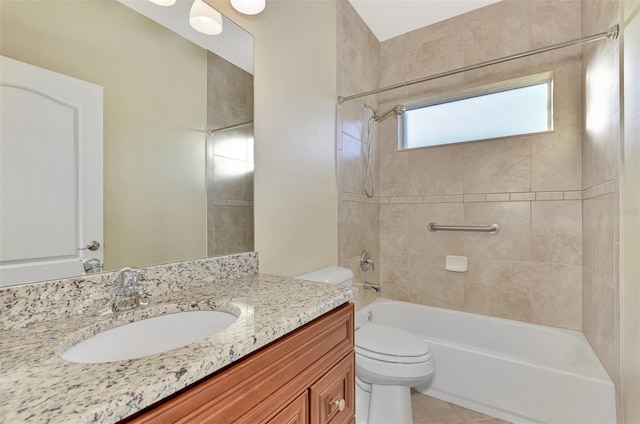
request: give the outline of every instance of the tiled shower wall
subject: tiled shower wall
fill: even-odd
[[[618,396],[618,411],[622,414],[621,401],[620,318],[620,216],[626,212],[620,208],[621,164],[619,51],[617,42],[602,42],[584,46],[583,54],[585,94],[584,99],[583,184],[585,191],[583,205],[583,331],[616,385]],[[582,32],[586,35],[604,31],[620,21],[620,1],[600,0],[584,2],[582,9]]]
[[[254,168],[253,151],[253,76],[217,55],[208,51],[207,60],[207,142],[206,174],[207,178],[207,256],[214,256],[254,250],[253,187],[253,172]]]
[[[378,104],[376,95],[343,104],[338,111],[337,158],[338,170],[338,245],[339,264],[354,271],[356,285],[365,282],[379,283],[380,256],[379,239],[379,178],[377,145],[378,131],[374,126],[371,136],[371,159],[375,189],[373,198],[366,197],[363,187],[363,180],[366,169],[366,120],[371,115],[366,115],[363,106],[365,102],[374,107]],[[347,95],[378,88],[378,41],[347,0],[338,0],[337,5],[337,90],[339,94]],[[361,269],[359,259],[364,248],[370,252],[376,267],[364,273]],[[361,289],[356,300],[357,305],[366,304],[376,296],[374,292]]]
[[[617,42],[601,42],[555,51],[349,102],[339,107],[338,167],[341,201],[339,220],[341,263],[355,270],[355,256],[379,234],[379,275],[384,297],[579,330],[583,331],[611,376],[620,395],[620,215],[634,211],[620,210],[620,91]],[[374,37],[347,3],[338,2],[338,94],[347,95],[605,31],[619,20],[619,0],[578,1],[529,1],[507,0],[381,43],[376,57]],[[363,171],[363,103],[378,104],[380,111],[421,98],[547,71],[554,72],[554,132],[398,152],[397,121],[393,115],[374,126],[378,187],[375,198],[365,200],[358,181]],[[425,228],[429,222],[466,225],[501,224],[501,234],[429,233]],[[465,255],[470,261],[466,274],[444,271],[444,255]],[[369,293],[360,302],[372,301]],[[360,281],[370,277],[356,274]]]
[[[427,148],[398,151],[397,122],[394,117],[380,123],[380,212],[381,278],[384,296],[435,306],[579,330],[582,325],[582,117],[581,48],[574,47],[518,60],[379,95],[382,109],[446,91],[450,92],[549,71],[554,74],[554,132]],[[501,2],[380,43],[380,84],[384,86],[433,74],[580,37],[580,1],[505,1]],[[445,232],[429,233],[426,227],[429,222],[457,225],[501,225],[500,234]],[[468,256],[468,272],[460,273],[445,271],[445,255]]]

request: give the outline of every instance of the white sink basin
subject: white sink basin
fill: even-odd
[[[139,358],[175,349],[204,339],[213,335],[230,325],[237,320],[236,316],[227,312],[215,311],[190,311],[164,315],[138,321],[104,331],[74,345],[61,354],[62,358],[70,362],[85,363],[100,363]]]

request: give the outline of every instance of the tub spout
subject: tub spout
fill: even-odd
[[[381,289],[381,285],[380,284],[370,283],[366,281],[365,281],[363,285],[363,288],[366,289],[371,289],[377,292],[378,293],[380,293]]]

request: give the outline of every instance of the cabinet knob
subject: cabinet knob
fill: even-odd
[[[332,406],[337,407],[339,411],[343,411],[345,408],[346,403],[344,399],[339,399],[341,400],[335,400],[332,402]]]

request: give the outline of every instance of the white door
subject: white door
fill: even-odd
[[[4,57],[0,55],[0,287],[15,284],[81,275],[83,271],[82,259],[103,259],[103,197],[102,193],[103,165],[102,151],[103,137],[103,90],[100,86]],[[100,243],[99,250],[79,250],[93,241]]]

